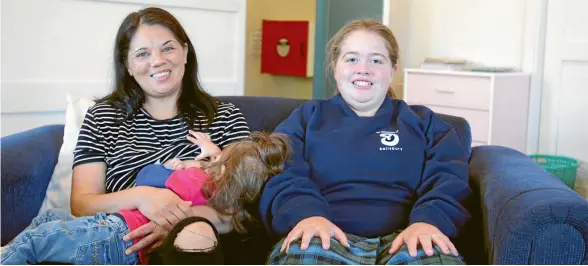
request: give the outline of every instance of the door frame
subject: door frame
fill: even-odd
[[[326,88],[327,80],[327,75],[324,64],[326,56],[326,52],[324,48],[320,49],[316,49],[319,47],[326,47],[328,40],[327,32],[328,34],[329,10],[329,0],[316,0],[315,32],[315,45],[313,85],[312,94],[312,99],[328,99],[327,90],[318,88]]]
[[[564,92],[563,80],[564,62],[570,63],[576,61],[586,62],[586,50],[582,47],[580,55],[583,59],[571,58],[565,53],[572,47],[563,47],[559,45],[570,45],[571,42],[561,43],[567,34],[567,28],[565,24],[568,21],[565,13],[568,8],[573,8],[566,5],[564,1],[560,0],[552,0],[547,2],[548,15],[546,18],[546,29],[545,52],[544,51],[545,60],[544,69],[545,75],[543,79],[543,94],[542,105],[541,126],[540,153],[560,154],[560,144],[562,140],[560,137],[561,111],[561,107],[567,105],[562,101]],[[587,44],[582,39],[582,46]]]
[[[547,149],[543,144],[549,136],[541,132],[541,125],[547,120],[549,115],[544,113],[544,108],[542,108],[542,97],[545,93],[543,83],[544,83],[545,53],[545,47],[547,27],[548,0],[528,0],[526,3],[524,28],[522,72],[532,73],[530,84],[528,124],[527,137],[527,147],[526,152],[530,154],[542,152],[555,152]],[[549,142],[556,143],[556,139],[552,138]]]

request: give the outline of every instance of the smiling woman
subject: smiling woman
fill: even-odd
[[[146,12],[141,16],[128,16],[122,24],[117,34],[114,52],[114,58],[116,87],[115,92],[104,99],[110,101],[121,110],[125,110],[127,118],[141,107],[145,108],[154,118],[174,116],[176,112],[180,114],[187,113],[188,124],[192,125],[197,113],[201,112],[206,118],[208,123],[212,122],[217,107],[214,99],[204,91],[198,78],[198,62],[194,48],[187,34],[176,19],[169,13]],[[163,111],[153,108],[156,101],[169,107]],[[139,100],[128,103],[122,100],[127,98]],[[175,112],[170,115],[169,111]]]
[[[214,264],[223,258],[216,256],[211,262],[209,254],[198,252],[212,248],[215,254],[220,253],[216,232],[225,233],[231,230],[231,215],[226,215],[228,210],[217,210],[205,205],[192,206],[193,200],[182,198],[171,188],[137,185],[137,175],[141,170],[154,165],[193,161],[212,156],[202,144],[187,136],[203,133],[210,145],[223,149],[232,143],[250,138],[249,128],[240,110],[232,104],[219,101],[204,91],[198,79],[198,65],[195,50],[189,37],[174,16],[161,8],[147,8],[130,14],[123,20],[117,32],[114,50],[115,85],[112,93],[101,99],[88,110],[80,131],[74,155],[71,200],[72,215],[84,217],[75,218],[68,214],[52,211],[38,215],[32,224],[2,251],[2,264],[22,264],[49,261],[82,264],[133,264],[147,262],[147,253],[161,245],[171,230],[182,239],[184,227],[190,232],[198,230],[195,237],[214,240],[210,247],[195,246],[179,247],[191,251],[189,264]],[[138,221],[127,215],[125,210],[138,210],[144,218]],[[178,247],[173,238],[171,242],[173,248]]]
[[[154,98],[164,98],[171,95],[176,97],[179,92],[178,88],[181,88],[181,82],[184,75],[188,49],[187,44],[182,44],[176,41],[172,33],[165,27],[158,25],[144,25],[139,27],[130,45],[128,65],[128,71],[130,75],[134,77],[137,82],[143,89],[145,93],[149,95],[147,103]]]

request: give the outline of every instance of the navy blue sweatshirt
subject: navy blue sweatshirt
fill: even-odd
[[[453,237],[470,216],[460,202],[469,196],[467,155],[454,130],[429,109],[422,106],[408,106],[404,101],[387,98],[373,117],[360,117],[346,104],[341,96],[337,95],[333,99],[309,101],[293,111],[291,115],[276,128],[276,132],[286,133],[290,136],[294,154],[283,172],[271,178],[262,192],[260,210],[264,225],[273,233],[281,236],[286,235],[299,221],[312,216],[325,217],[339,227],[343,232],[366,237],[384,236],[416,222],[424,222],[435,226],[447,236]]]

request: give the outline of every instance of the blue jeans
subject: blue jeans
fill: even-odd
[[[138,260],[137,252],[127,256],[123,252],[132,245],[132,241],[122,241],[123,236],[129,232],[126,222],[117,216],[99,213],[94,216],[81,217],[77,218],[63,211],[57,210],[51,210],[36,217],[28,227],[6,246],[2,248],[1,259],[1,264],[35,264],[43,261],[79,264],[113,264],[126,265],[137,264]]]

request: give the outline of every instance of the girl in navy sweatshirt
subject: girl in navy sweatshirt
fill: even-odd
[[[422,106],[409,106],[403,100],[396,100],[390,88],[397,68],[398,46],[393,33],[385,26],[373,20],[353,21],[340,30],[329,42],[329,64],[334,73],[339,93],[331,99],[309,101],[298,108],[275,129],[290,136],[294,153],[284,172],[273,177],[268,181],[261,197],[260,210],[264,224],[273,234],[283,237],[269,257],[269,264],[462,264],[463,262],[451,240],[468,219],[469,215],[461,203],[471,192],[468,183],[468,160],[466,150],[460,143],[454,130],[429,109]]]

